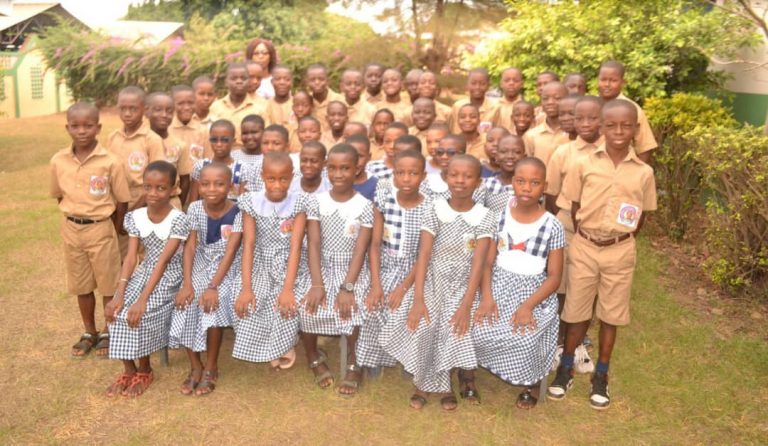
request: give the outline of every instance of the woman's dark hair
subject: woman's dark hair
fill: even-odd
[[[269,53],[270,58],[269,63],[267,68],[267,72],[271,74],[272,70],[277,63],[277,56],[276,51],[272,42],[268,40],[259,38],[251,39],[246,48],[246,52],[245,56],[246,60],[252,60],[254,51],[258,45],[263,44],[267,49]]]

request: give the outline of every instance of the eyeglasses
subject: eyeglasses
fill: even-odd
[[[209,138],[209,142],[213,144],[220,143],[218,142],[224,143],[228,143],[232,142],[233,138],[229,137],[216,137],[214,136]]]
[[[268,50],[256,50],[252,53],[255,55],[268,55],[270,54]]]
[[[447,149],[439,148],[435,150],[435,154],[438,156],[447,156],[452,157],[454,156],[459,152],[454,149]]]

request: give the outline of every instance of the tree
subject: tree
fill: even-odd
[[[756,45],[760,39],[743,18],[725,13],[694,0],[586,0],[578,2],[564,2],[552,4],[536,1],[510,1],[511,13],[499,25],[506,35],[483,46],[473,60],[476,65],[485,66],[497,77],[506,67],[515,66],[523,70],[530,91],[537,73],[546,70],[553,70],[560,73],[581,72],[590,80],[590,85],[595,91],[597,70],[602,61],[610,59],[619,60],[627,66],[627,90],[630,96],[639,100],[653,96],[667,96],[673,91],[707,92],[723,83],[723,74],[706,70],[712,55],[732,56],[738,48]]]

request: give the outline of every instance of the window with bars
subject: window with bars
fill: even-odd
[[[30,72],[31,94],[32,99],[43,99],[43,71],[41,66],[37,65],[30,67]]]

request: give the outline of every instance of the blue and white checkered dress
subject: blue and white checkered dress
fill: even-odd
[[[298,339],[298,318],[286,319],[281,316],[276,306],[278,297],[284,286],[294,222],[296,217],[305,212],[307,194],[288,194],[282,202],[276,203],[270,201],[263,192],[250,192],[241,196],[239,205],[243,212],[251,216],[256,222],[256,238],[253,267],[251,273],[252,289],[256,299],[256,306],[246,318],[236,320],[233,358],[254,362],[267,362],[281,357],[295,345]],[[297,301],[302,298],[308,287],[305,282],[309,276],[306,271],[306,261],[302,260],[294,289]],[[238,296],[243,282],[238,281]]]
[[[389,180],[382,180],[377,185],[374,206],[382,214],[384,226],[381,246],[380,275],[385,304],[384,308],[369,312],[361,330],[356,347],[357,365],[366,367],[393,366],[397,362],[380,347],[386,340],[379,339],[381,332],[390,316],[390,311],[386,302],[388,296],[413,270],[417,256],[421,227],[424,216],[431,206],[426,196],[420,204],[412,208],[402,208],[397,202],[396,193]],[[413,293],[413,286],[406,293]]]
[[[431,322],[427,324],[423,318],[415,332],[410,332],[406,325],[408,315],[413,303],[413,293],[409,293],[396,313],[390,317],[382,332],[384,350],[402,364],[406,371],[414,375],[414,384],[420,390],[427,392],[449,392],[451,388],[450,381],[450,372],[452,368],[473,369],[478,366],[471,331],[461,338],[454,335],[450,320],[458,308],[467,288],[475,246],[479,239],[493,237],[497,218],[478,202],[470,211],[461,213],[453,210],[445,199],[437,199],[424,217],[421,230],[434,234],[433,250],[426,277],[424,292],[424,299]],[[478,301],[476,296],[474,307]]]
[[[505,185],[496,177],[492,177],[483,179],[483,187],[487,190],[484,205],[499,216],[507,205],[514,196],[514,190],[511,184],[509,185]]]
[[[232,187],[230,190],[228,197],[230,200],[237,201],[239,194],[240,196],[241,188],[245,187],[250,181],[256,181],[256,177],[252,175],[253,169],[251,169],[249,164],[246,164],[236,160],[232,160],[234,161],[228,166],[232,173]],[[192,180],[199,182],[202,169],[207,165],[213,162],[211,159],[202,159],[195,162],[191,175]],[[260,180],[260,175],[257,179]]]
[[[137,328],[130,328],[127,323],[127,314],[131,306],[138,300],[155,268],[168,239],[186,240],[190,229],[189,219],[180,211],[173,209],[163,221],[156,224],[149,220],[146,206],[126,214],[123,225],[130,237],[140,238],[145,251],[144,258],[130,277],[126,287],[123,307],[110,327],[110,342],[109,357],[114,359],[131,360],[147,356],[156,351],[168,346],[170,324],[176,296],[182,281],[182,261],[183,243],[170,259],[160,280],[149,296],[145,312]]]
[[[420,192],[434,201],[440,198],[447,200],[450,198],[451,194],[447,184],[440,173],[435,174],[428,174],[425,179],[420,185]],[[473,193],[472,198],[475,203],[485,204],[489,192],[484,183],[481,183]]]
[[[367,260],[365,261],[355,284],[354,298],[359,310],[353,312],[351,320],[342,321],[338,311],[334,309],[337,295],[346,277],[361,227],[371,228],[373,223],[372,203],[357,192],[348,202],[340,203],[332,199],[329,192],[309,196],[307,204],[307,220],[316,220],[320,222],[321,242],[321,271],[326,294],[326,305],[317,309],[314,315],[308,314],[302,305],[299,310],[301,332],[330,336],[335,335],[351,335],[354,328],[363,324],[365,313],[364,301],[368,294],[370,282],[370,274]]]
[[[479,364],[511,385],[532,386],[547,376],[555,357],[559,324],[558,301],[555,292],[534,308],[533,313],[537,325],[535,330],[522,333],[513,329],[510,320],[521,304],[537,291],[546,278],[545,262],[550,252],[565,247],[564,231],[558,219],[547,212],[538,221],[528,225],[527,235],[517,233],[510,223],[513,219],[507,206],[501,217],[495,239],[498,252],[496,263],[493,267],[492,292],[498,307],[500,318],[492,325],[475,325],[472,331]],[[511,270],[523,263],[531,264],[538,258],[543,260],[541,268],[521,274]],[[513,227],[521,228],[519,224]]]
[[[370,161],[366,166],[366,171],[369,176],[374,176],[380,179],[391,179],[393,175],[393,170],[384,163],[386,162],[382,159],[383,160],[378,160]]]
[[[183,310],[174,309],[170,333],[169,347],[174,348],[185,347],[197,352],[205,351],[208,327],[231,327],[235,319],[234,302],[236,295],[235,283],[240,275],[241,250],[239,249],[228,272],[217,288],[219,299],[219,308],[211,313],[205,313],[199,305],[200,299],[218,270],[226,251],[231,233],[242,233],[242,216],[236,205],[220,219],[214,220],[207,215],[202,199],[190,204],[187,213],[191,226],[191,230],[197,232],[197,243],[192,271],[193,301]],[[209,244],[206,236],[210,225],[216,225],[218,238]]]

